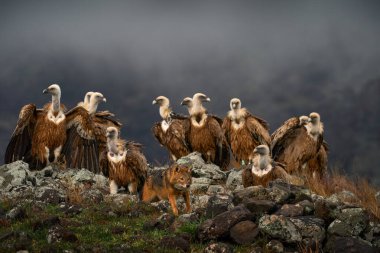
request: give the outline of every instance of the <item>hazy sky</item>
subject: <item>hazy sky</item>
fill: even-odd
[[[19,110],[24,104],[33,102],[40,106],[49,99],[41,93],[50,83],[59,83],[63,89],[62,100],[69,108],[75,105],[88,90],[101,91],[109,101],[99,108],[115,111],[125,125],[124,137],[144,143],[149,160],[163,161],[163,152],[149,133],[152,124],[159,119],[158,109],[150,104],[157,95],[165,95],[170,98],[174,109],[183,113],[187,112],[179,104],[183,97],[201,91],[210,96],[213,101],[207,105],[211,112],[224,117],[231,97],[241,97],[244,106],[269,121],[272,130],[289,117],[321,108],[322,99],[307,92],[317,90],[323,99],[324,91],[338,95],[350,86],[356,92],[366,82],[380,77],[380,1],[199,1],[59,1],[3,1],[0,10],[0,81],[2,105],[0,111],[0,153],[2,155],[16,121]],[[293,105],[292,114],[286,114],[281,101],[283,93],[287,101]],[[306,108],[293,106],[305,101],[310,105]]]

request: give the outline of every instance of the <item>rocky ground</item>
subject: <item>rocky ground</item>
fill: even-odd
[[[147,205],[139,202],[136,196],[128,194],[122,191],[115,195],[109,195],[108,181],[104,176],[94,174],[86,170],[61,170],[50,166],[40,171],[30,171],[27,164],[20,161],[0,167],[0,252],[12,252],[26,250],[30,252],[380,252],[380,222],[363,208],[347,203],[347,199],[356,197],[353,193],[344,191],[325,198],[317,195],[304,188],[289,185],[279,180],[272,182],[268,188],[258,186],[243,188],[241,184],[241,174],[236,169],[226,173],[213,164],[205,164],[196,152],[179,160],[178,163],[189,163],[193,165],[192,203],[193,213],[183,215],[184,203],[182,199],[178,200],[181,215],[175,219],[166,200]]]

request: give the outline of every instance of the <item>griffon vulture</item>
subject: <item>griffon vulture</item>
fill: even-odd
[[[289,175],[284,168],[284,165],[273,161],[270,156],[270,151],[268,145],[259,145],[253,151],[254,155],[252,163],[245,168],[242,173],[242,178],[243,186],[246,187],[258,185],[267,186],[269,182],[279,178],[283,179],[289,183],[297,185],[303,185],[303,180],[298,177]]]
[[[21,109],[16,127],[13,133],[10,141],[7,147],[5,155],[5,163],[9,163],[21,159],[29,163],[32,169],[40,169],[50,163],[57,162],[60,157],[61,151],[66,139],[66,124],[65,107],[60,103],[61,91],[59,85],[53,84],[43,91],[44,94],[50,94],[52,97],[52,102],[47,104],[41,109],[37,109],[34,104],[30,104],[26,105]]]
[[[78,106],[66,113],[67,122],[66,126],[67,130],[67,140],[64,146],[63,151],[66,161],[66,166],[70,168],[75,168],[79,169],[84,168],[96,173],[100,173],[99,156],[99,144],[97,138],[97,127],[95,121],[95,113],[99,103],[106,100],[102,94],[95,91],[91,96],[89,105],[87,111],[83,106]]]
[[[112,194],[116,194],[119,186],[127,187],[130,193],[136,193],[141,190],[147,176],[147,162],[145,157],[141,151],[141,146],[140,144],[120,139],[118,130],[114,127],[107,127],[107,158],[109,166],[110,192]]]
[[[170,107],[170,103],[169,99],[163,96],[159,96],[154,100],[152,104],[159,104],[159,113],[162,118],[162,122],[156,122],[152,128],[152,132],[159,143],[167,148],[170,154],[171,159],[174,161],[190,153],[191,151],[190,147],[189,147],[187,135],[189,131],[190,125],[189,118],[184,116],[173,113]]]
[[[288,173],[300,172],[307,166],[307,162],[314,157],[315,157],[322,143],[320,137],[315,134],[311,134],[311,129],[315,130],[314,126],[308,126],[309,124],[305,122],[306,118],[301,116],[299,119],[295,117],[288,120],[278,129],[272,134],[272,156],[275,161],[286,164],[286,169]]]
[[[200,152],[203,158],[206,162],[211,162],[226,170],[228,167],[230,160],[229,147],[222,130],[222,120],[216,117],[217,116],[208,115],[206,109],[203,107],[202,102],[210,101],[210,98],[201,93],[197,93],[191,98],[185,98],[181,104],[187,106],[190,116],[190,121],[189,142],[192,150]]]
[[[89,107],[91,95],[95,92],[90,91],[86,93],[83,101],[78,103],[77,105],[80,106],[84,107],[87,110],[89,110]]]
[[[241,108],[241,101],[237,97],[230,100],[230,107],[231,109],[227,114],[223,121],[223,128],[227,141],[231,148],[232,153],[237,161],[242,164],[251,163],[254,155],[253,150],[260,144],[270,145],[271,139],[268,131],[269,129],[267,122],[259,118],[254,116],[245,108]]]

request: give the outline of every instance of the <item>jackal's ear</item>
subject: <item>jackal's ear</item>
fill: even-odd
[[[180,166],[178,164],[174,164],[175,170],[175,172],[179,172],[180,170]]]
[[[188,168],[188,173],[191,173],[192,171],[192,165],[189,165]]]

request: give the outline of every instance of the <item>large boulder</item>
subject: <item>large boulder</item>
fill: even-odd
[[[190,154],[177,160],[178,165],[179,164],[188,164],[192,165],[192,176],[195,178],[207,178],[212,180],[212,184],[217,184],[225,181],[226,177],[226,173],[221,170],[217,165],[211,163],[209,164],[204,162],[199,152],[194,152]]]
[[[4,166],[0,166],[0,190],[7,192],[11,191],[14,187],[25,185],[27,185],[31,186],[35,185],[35,178],[31,175],[33,174],[29,171],[29,167],[28,164],[22,161],[17,161],[12,163],[3,165]]]
[[[241,189],[243,188],[242,179],[242,174],[243,170],[241,169],[237,169],[233,168],[228,175],[227,181],[226,182],[226,186],[227,188],[232,190]]]
[[[259,232],[259,229],[257,225],[253,222],[249,220],[247,220],[238,223],[231,228],[230,232],[230,236],[233,240],[235,243],[244,245],[252,243],[255,239]]]
[[[199,240],[203,241],[220,239],[227,238],[229,234],[230,229],[236,224],[242,221],[249,220],[252,218],[252,215],[248,209],[243,206],[238,206],[228,211],[220,214],[216,216],[212,219],[209,219],[203,222],[199,227],[197,235]]]
[[[320,246],[326,235],[324,227],[325,223],[323,219],[321,219],[311,216],[302,216],[304,217],[290,218],[290,221],[294,224],[301,235],[304,239],[306,238],[313,242],[317,242]]]
[[[357,236],[363,232],[367,228],[369,221],[369,217],[366,211],[362,208],[345,208],[341,212],[337,214],[337,218],[329,225],[328,229],[328,233],[340,236]]]
[[[288,243],[294,243],[302,241],[302,237],[298,229],[291,220],[283,216],[273,215],[265,215],[259,219],[259,229],[268,235],[272,238],[278,239]]]
[[[373,247],[367,242],[363,240],[352,237],[346,237],[332,236],[328,238],[328,239],[323,252],[332,253],[342,252],[347,253],[372,253],[379,252],[379,249],[377,249]]]
[[[233,204],[238,205],[244,201],[246,201],[249,199],[264,200],[268,200],[269,198],[269,193],[267,189],[260,185],[261,186],[251,186],[243,189],[237,190],[233,192]]]

